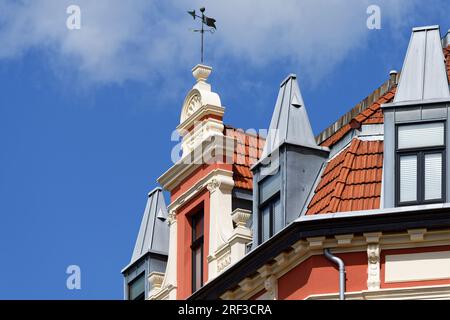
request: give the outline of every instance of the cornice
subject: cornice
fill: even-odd
[[[175,212],[181,206],[186,203],[192,198],[196,196],[199,192],[206,188],[211,188],[211,185],[219,185],[216,187],[221,187],[232,188],[234,185],[233,176],[233,172],[228,170],[220,169],[214,169],[201,179],[185,192],[180,196],[173,201],[168,207],[168,212]]]
[[[419,230],[411,229],[399,233],[391,234],[377,233],[374,240],[375,233],[356,236],[353,234],[346,235],[345,247],[343,245],[341,236],[336,236],[333,238],[310,238],[306,240],[300,240],[285,249],[288,251],[280,253],[273,259],[258,269],[258,273],[255,276],[243,278],[238,284],[237,289],[223,292],[221,298],[233,297],[233,299],[243,300],[249,299],[264,289],[264,283],[268,275],[274,275],[278,279],[309,258],[316,255],[323,255],[323,249],[326,248],[332,249],[335,254],[339,254],[353,252],[358,252],[367,253],[368,248],[372,248],[376,242],[380,251],[395,249],[422,248],[450,245],[450,229],[432,231],[420,230],[423,239],[418,243],[412,234],[416,234]],[[270,269],[270,273],[266,272]]]
[[[194,112],[189,118],[185,120],[179,125],[177,127],[178,132],[182,133],[187,131],[190,128],[194,126],[195,122],[199,121],[205,117],[205,116],[212,115],[216,116],[223,117],[225,111],[225,107],[221,106],[217,106],[206,104],[208,105],[204,105]]]
[[[224,135],[222,142],[212,139],[212,141],[204,141],[197,146],[191,152],[187,154],[164,173],[157,179],[158,183],[166,190],[171,191],[182,181],[185,179],[197,169],[206,163],[203,160],[204,155],[210,155],[212,150],[218,148],[222,148],[221,150],[227,159],[229,154],[232,157],[234,150],[234,143],[230,143],[226,140],[231,140],[233,139]]]

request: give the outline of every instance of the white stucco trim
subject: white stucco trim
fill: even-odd
[[[385,279],[386,283],[408,282],[413,281],[420,281],[444,279],[450,279],[450,251],[441,251],[437,252],[427,252],[407,254],[386,255],[385,274]]]
[[[377,291],[378,280],[381,276],[379,259],[383,250],[420,248],[450,245],[450,229],[446,229],[435,231],[425,231],[420,228],[420,241],[418,241],[417,234],[419,230],[410,230],[400,233],[391,234],[375,233],[368,233],[361,236],[345,235],[345,237],[337,236],[333,238],[311,238],[307,240],[301,240],[291,246],[293,250],[287,253],[285,252],[275,257],[276,263],[267,265],[271,267],[272,274],[278,279],[312,256],[317,255],[323,255],[323,249],[328,248],[332,249],[334,254],[338,255],[343,253],[358,252],[366,252],[369,260],[370,255],[374,256],[372,262],[372,273],[367,275],[367,282],[372,284],[370,292]],[[227,291],[221,298],[226,299],[231,296],[233,299],[244,300],[249,299],[264,289],[264,278],[259,274],[252,278],[246,278],[241,281],[238,288],[233,291]]]
[[[217,154],[225,155],[227,160],[232,158],[234,151],[234,139],[226,136],[216,136],[219,137],[210,140],[204,141],[197,145],[195,147],[191,152],[187,154],[164,173],[157,179],[158,183],[166,190],[171,191],[183,181],[197,169],[205,164],[204,157],[214,154],[214,151]]]
[[[438,286],[423,286],[404,288],[384,289],[368,291],[368,290],[353,292],[347,292],[345,296],[347,300],[450,300],[450,285],[442,285]],[[339,294],[322,294],[320,295],[313,295],[309,296],[304,300],[339,300]]]

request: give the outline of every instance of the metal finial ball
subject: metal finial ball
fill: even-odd
[[[205,12],[205,7],[201,7],[203,8],[200,8],[200,10],[202,13]]]

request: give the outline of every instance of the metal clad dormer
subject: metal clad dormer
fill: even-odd
[[[426,27],[414,28],[411,37],[398,86],[398,90],[394,100],[394,104],[404,103],[416,101],[428,101],[450,99],[450,94],[445,64],[445,60],[443,52],[439,26],[430,26]]]
[[[281,84],[271,121],[268,134],[261,159],[253,167],[253,211],[254,247],[264,242],[297,218],[302,212],[322,165],[329,155],[329,149],[318,146],[315,139],[308,116],[303,98],[298,84],[296,75],[290,74]]]
[[[261,159],[269,155],[284,143],[288,143],[313,148],[318,148],[308,116],[303,98],[298,85],[296,74],[291,74],[281,83],[279,93],[273,115],[271,121],[268,134]]]
[[[150,286],[149,278],[154,272],[160,276],[164,275],[167,263],[169,242],[169,227],[167,223],[168,214],[163,192],[161,188],[156,188],[148,194],[147,202],[142,219],[138,235],[130,262],[122,271],[124,278],[124,299],[133,299],[148,298],[152,289]]]
[[[450,180],[447,173],[450,166],[450,158],[446,157],[447,151],[447,142],[450,138],[449,123],[450,91],[443,47],[446,43],[446,38],[442,42],[439,26],[413,28],[394,102],[382,105],[384,117],[384,145],[382,207],[387,208],[399,206],[406,206],[448,202],[450,198]]]
[[[131,261],[132,263],[148,252],[153,251],[166,254],[168,253],[168,240],[169,232],[166,220],[167,218],[167,209],[162,191],[162,189],[158,188],[149,193],[148,199],[141,224],[138,236],[136,242]]]

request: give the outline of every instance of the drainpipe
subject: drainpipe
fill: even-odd
[[[339,267],[339,300],[345,300],[345,265],[342,259],[341,259],[336,256],[332,255],[329,249],[324,249],[324,254],[327,259],[331,261]]]

